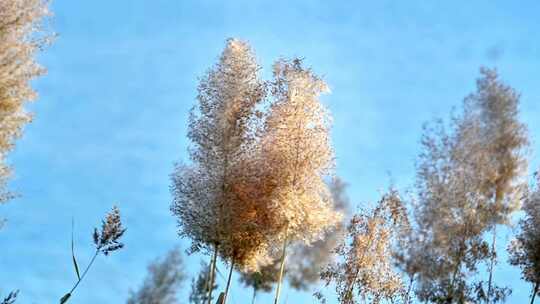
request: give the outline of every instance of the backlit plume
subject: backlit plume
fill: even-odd
[[[274,188],[271,194],[269,203],[275,212],[274,220],[281,231],[275,235],[280,244],[282,239],[299,240],[310,243],[321,238],[323,233],[337,224],[341,217],[339,212],[333,210],[331,194],[324,179],[333,167],[333,151],[330,145],[329,131],[331,119],[329,114],[318,99],[321,94],[328,91],[327,84],[310,70],[303,67],[299,58],[291,61],[279,60],[274,64],[274,82],[271,90],[274,100],[265,123],[262,139],[263,168],[269,172],[267,177]]]
[[[31,120],[31,116],[25,109],[26,102],[36,99],[37,95],[30,85],[30,81],[44,73],[45,69],[36,62],[35,56],[50,40],[42,20],[49,14],[47,1],[39,0],[1,0],[0,5],[0,187],[4,188],[11,170],[5,162],[8,152],[13,148],[16,139],[21,136],[23,127]],[[7,200],[11,197],[2,188],[0,202]]]
[[[340,244],[346,233],[346,218],[344,217],[335,227],[324,234],[323,238],[308,245],[302,244],[293,248],[287,271],[287,276],[290,284],[293,288],[301,290],[308,290],[311,285],[319,282],[321,273],[328,264],[333,262],[336,257],[335,252],[336,247]],[[345,192],[346,185],[339,177],[335,177],[329,185],[332,196],[334,210],[343,214],[349,213],[350,205],[348,198]]]
[[[275,261],[275,257],[284,256],[282,250],[290,242],[300,241],[309,244],[322,238],[323,234],[337,224],[342,216],[333,208],[331,194],[324,180],[332,170],[333,153],[329,140],[330,116],[319,100],[319,96],[328,90],[327,85],[309,69],[304,68],[300,60],[278,60],[274,66],[274,80],[270,84],[258,78],[259,67],[248,44],[235,39],[229,39],[219,61],[201,80],[199,85],[198,104],[192,111],[189,120],[188,137],[191,141],[190,156],[191,164],[179,164],[172,177],[174,201],[171,209],[179,220],[180,234],[191,239],[194,252],[201,249],[213,252],[211,277],[215,268],[216,254],[231,264],[224,298],[226,302],[233,267],[246,271],[254,271]],[[268,107],[263,106],[268,86],[271,90],[272,99]]]
[[[247,173],[242,166],[254,152],[256,135],[255,128],[259,122],[258,107],[265,97],[265,85],[258,77],[259,67],[250,48],[247,43],[234,39],[229,39],[218,63],[200,80],[197,106],[193,108],[189,120],[188,138],[193,142],[189,150],[192,163],[188,165],[180,164],[173,175],[173,184],[172,189],[174,196],[172,211],[179,217],[180,234],[192,239],[192,250],[205,249],[211,251],[217,250],[225,260],[234,260],[237,265],[254,265],[262,241],[244,233],[252,223],[244,222],[245,218],[236,214],[240,202],[233,190],[237,188],[234,183],[244,178]]]

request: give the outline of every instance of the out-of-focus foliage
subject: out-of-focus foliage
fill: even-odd
[[[319,282],[321,273],[327,265],[333,261],[335,257],[334,251],[345,235],[346,226],[345,217],[333,229],[326,232],[321,240],[319,240],[310,245],[305,245],[301,244],[297,247],[293,247],[289,262],[287,273],[289,284],[295,289],[307,291],[311,285]],[[349,200],[345,192],[346,185],[340,178],[336,177],[332,181],[329,186],[335,211],[345,214],[350,210],[350,205]]]
[[[528,140],[526,127],[519,119],[519,106],[520,96],[513,88],[505,84],[500,80],[496,70],[481,68],[481,76],[477,81],[477,91],[466,98],[464,102],[463,116],[460,125],[460,129],[456,135],[462,138],[456,142],[455,157],[472,171],[475,178],[474,182],[478,193],[484,195],[489,207],[487,215],[491,225],[508,223],[508,215],[519,207],[519,201],[526,186],[524,177],[527,169],[527,161],[524,150],[528,145]]]
[[[478,143],[469,149],[462,149],[466,152],[462,157],[466,158],[478,175],[477,184],[479,193],[483,194],[487,200],[486,217],[492,233],[490,260],[488,272],[487,292],[483,290],[482,285],[476,288],[486,299],[486,303],[496,302],[499,297],[499,289],[493,287],[492,279],[496,257],[496,229],[498,224],[507,224],[511,213],[518,209],[519,201],[526,186],[524,177],[527,167],[527,161],[524,155],[524,148],[528,146],[528,139],[525,125],[519,121],[519,94],[512,88],[501,81],[496,71],[482,68],[481,72],[482,76],[477,81],[477,91],[466,98],[464,106],[464,121],[475,126],[468,128],[477,129],[474,140]]]
[[[486,199],[477,190],[475,181],[477,175],[463,164],[466,159],[457,159],[453,157],[462,151],[455,151],[467,147],[459,142],[469,133],[459,133],[461,125],[454,126],[454,134],[448,134],[440,121],[433,126],[426,127],[422,141],[423,151],[419,158],[417,177],[418,202],[416,206],[414,219],[417,227],[415,241],[420,242],[410,244],[411,248],[418,247],[410,256],[413,260],[411,269],[417,271],[417,295],[422,300],[438,303],[461,303],[469,299],[471,287],[466,284],[470,274],[476,271],[478,262],[489,258],[489,247],[482,237],[488,226]]]
[[[526,170],[524,151],[528,143],[525,127],[518,119],[519,95],[510,87],[500,82],[495,70],[481,69],[481,76],[477,82],[477,91],[464,99],[463,114],[451,117],[450,132],[441,120],[425,127],[422,139],[422,150],[417,163],[417,175],[416,192],[418,198],[414,208],[414,222],[408,237],[408,243],[397,256],[399,265],[408,275],[411,281],[416,280],[416,294],[421,300],[439,303],[461,303],[467,301],[484,301],[497,302],[504,299],[510,290],[493,286],[491,276],[487,283],[471,281],[480,261],[489,261],[493,264],[495,260],[494,241],[490,247],[483,237],[498,224],[507,223],[509,215],[519,206],[519,199],[525,187],[523,176]]]
[[[384,301],[397,301],[402,298],[404,289],[399,272],[394,268],[393,255],[394,249],[403,229],[408,226],[406,210],[397,191],[391,188],[388,193],[384,194],[374,209],[370,211],[364,211],[353,216],[347,228],[347,239],[336,249],[336,253],[340,256],[341,260],[328,266],[328,268],[321,274],[327,285],[334,282],[339,302],[343,304],[352,304],[362,301],[368,303],[380,303]]]
[[[243,285],[247,287],[251,287],[253,291],[252,303],[255,303],[256,296],[260,291],[264,292],[268,292],[272,291],[274,283],[278,282],[279,272],[279,260],[276,260],[274,263],[267,265],[262,266],[258,271],[254,272],[243,272],[240,277],[240,281]]]
[[[209,301],[208,294],[209,290],[208,287],[210,284],[210,272],[209,265],[203,262],[201,262],[200,270],[196,279],[194,277],[191,283],[191,289],[189,297],[189,302],[193,304],[203,304]],[[218,287],[218,285],[213,283],[212,290],[216,290]],[[212,302],[212,299],[209,300]]]
[[[140,288],[136,292],[131,292],[126,304],[172,304],[179,303],[176,297],[178,291],[186,277],[184,271],[184,267],[180,251],[177,248],[169,252],[163,259],[157,260],[152,263],[148,266],[148,274]]]
[[[0,5],[0,192],[0,203],[4,202],[13,196],[5,189],[5,184],[10,174],[10,169],[6,161],[7,155],[14,146],[15,140],[21,136],[24,125],[31,121],[31,116],[25,109],[26,102],[36,99],[37,95],[30,85],[31,80],[43,74],[46,70],[35,61],[36,53],[50,42],[50,35],[44,22],[44,18],[50,15],[48,8],[48,1],[40,0],[1,0]]]
[[[540,277],[540,175],[536,174],[536,185],[527,194],[524,200],[523,209],[525,212],[525,218],[521,219],[519,223],[519,232],[508,248],[510,255],[509,263],[512,265],[520,267],[522,272],[522,278],[533,285],[532,291],[533,297],[531,303],[533,303],[535,296],[539,293]]]

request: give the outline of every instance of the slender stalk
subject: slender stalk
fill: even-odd
[[[208,295],[209,291],[211,288],[210,282],[211,278],[211,275],[213,263],[213,259],[214,257],[212,256],[210,261],[208,265],[208,271],[206,277],[205,285],[205,289],[204,290],[206,295]]]
[[[229,292],[231,281],[232,275],[234,268],[235,261],[233,257],[232,259],[228,276],[227,283],[226,287],[225,292],[223,303],[224,304],[226,304],[227,298]]]
[[[95,253],[90,262],[84,271],[81,276],[70,291],[69,294],[72,294],[77,287],[84,278],[92,265],[94,262],[99,253],[99,248]]]
[[[414,281],[415,277],[414,273],[411,277],[410,275],[410,280],[407,291],[406,295],[405,304],[409,304],[410,302],[410,294]]]
[[[537,292],[538,294],[539,284],[540,282],[536,282],[533,289],[533,293],[532,295],[530,304],[534,304],[535,299]]]
[[[497,226],[495,225],[493,228],[493,235],[491,247],[492,254],[490,260],[489,274],[488,285],[488,289],[486,303],[490,304],[491,300],[492,286],[493,274],[493,270],[496,257],[495,255],[496,239],[496,230]]]
[[[276,293],[274,301],[274,304],[278,304],[281,290],[281,288],[283,277],[285,265],[286,255],[287,242],[288,234],[288,225],[287,225],[283,246],[282,255],[280,263],[280,269],[279,273],[277,289],[276,288]]]
[[[216,300],[216,304],[222,304],[224,303],[225,293],[223,292],[221,292],[218,297],[217,302]]]
[[[452,279],[448,296],[449,299],[453,299],[455,291],[454,289],[456,277],[458,272],[461,268],[462,262],[465,255],[466,248],[465,239],[461,239],[461,246],[459,249],[457,262],[453,273]],[[464,235],[468,235],[468,221],[466,221],[465,224],[465,230],[463,234]]]
[[[450,290],[447,292],[449,293],[448,296],[450,296],[454,294],[454,288],[455,282],[457,275],[458,272],[461,267],[461,261],[459,261],[456,265],[453,273],[452,280],[450,286]]]
[[[257,290],[254,286],[253,289],[253,293],[252,300],[251,304],[255,304],[256,297],[257,291]]]
[[[67,302],[73,293],[80,283],[84,278],[93,264],[100,251],[100,248],[97,248],[95,253],[91,260],[87,266],[83,273],[78,279],[76,283],[74,285],[71,290],[60,299],[60,303],[62,304]]]
[[[458,273],[461,268],[463,258],[465,249],[464,250],[465,244],[464,246],[465,241],[463,239],[463,244],[458,253],[458,257],[453,273],[451,282],[449,287],[447,296],[446,297],[446,301],[451,304],[454,298],[455,290],[454,288],[455,286],[455,281]]]
[[[218,247],[218,243],[214,244],[214,250],[213,257],[211,262],[210,275],[209,273],[210,279],[210,283],[208,293],[208,304],[211,304],[212,298],[212,294],[215,278],[216,263],[217,259]]]

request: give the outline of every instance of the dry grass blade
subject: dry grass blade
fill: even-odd
[[[80,274],[79,268],[77,263],[74,251],[74,235],[73,237],[74,229],[74,221],[72,218],[72,225],[71,244],[71,248],[72,258],[77,277],[79,281],[81,279]]]

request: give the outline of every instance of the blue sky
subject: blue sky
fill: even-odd
[[[10,188],[22,195],[0,209],[0,215],[9,219],[8,225],[0,232],[0,294],[12,289],[21,289],[20,303],[55,303],[75,280],[70,259],[71,218],[75,219],[77,253],[83,265],[92,251],[90,232],[114,203],[120,207],[128,229],[125,250],[98,260],[71,303],[122,303],[130,290],[141,283],[147,263],[175,246],[186,247],[188,243],[176,237],[175,219],[170,215],[169,175],[175,161],[186,159],[186,116],[195,99],[197,78],[214,63],[228,37],[243,38],[251,43],[267,75],[273,60],[280,56],[300,56],[328,81],[333,93],[323,98],[334,115],[333,139],[337,158],[337,171],[348,183],[351,200],[357,204],[375,201],[380,189],[388,186],[388,173],[402,190],[412,185],[422,123],[435,117],[445,117],[472,90],[480,65],[497,66],[503,79],[522,93],[522,118],[530,127],[532,166],[537,168],[540,130],[540,28],[537,16],[540,6],[538,1],[345,1],[175,1],[171,0],[65,1],[55,0],[52,5],[54,30],[59,34],[57,42],[39,57],[50,73],[34,83],[41,96],[31,107],[36,116],[8,160],[16,169]],[[529,295],[529,286],[519,280],[519,271],[508,267],[503,258],[494,278],[515,288],[509,303],[524,303]],[[310,294],[286,290],[283,294],[288,303],[313,303]],[[252,293],[235,287],[231,303],[246,303]],[[195,271],[200,256],[186,258],[189,269]],[[187,283],[180,296],[187,299]],[[501,236],[500,245],[509,237]]]

